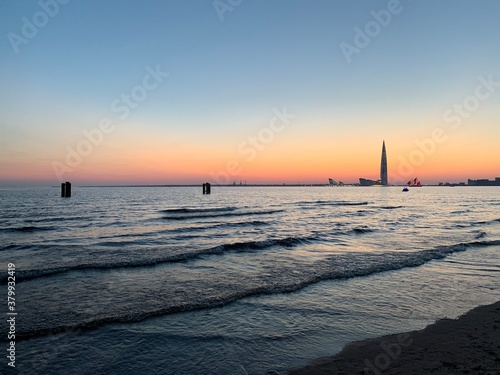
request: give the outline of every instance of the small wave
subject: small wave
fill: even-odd
[[[233,223],[222,223],[214,227],[220,226],[221,227],[231,227],[250,226],[266,226],[271,224],[268,222],[256,220],[252,220],[254,221],[237,222]]]
[[[496,218],[498,219],[494,219],[485,221],[474,222],[470,224],[473,226],[478,225],[492,224],[495,224],[500,222],[500,218]]]
[[[365,201],[361,202],[340,201],[328,201],[318,200],[316,201],[306,201],[298,202],[299,205],[316,205],[337,206],[352,206],[367,205],[370,203]]]
[[[23,227],[7,228],[0,228],[0,231],[7,232],[15,233],[24,232],[31,232],[46,231],[55,230],[56,228],[52,226],[45,227],[35,226],[21,226]]]
[[[169,209],[161,210],[160,212],[171,214],[178,214],[197,213],[218,212],[229,212],[234,211],[238,208],[234,207],[223,207],[221,208],[183,208]]]
[[[104,247],[112,247],[116,248],[119,247],[121,248],[128,245],[135,245],[139,244],[137,239],[127,240],[118,240],[118,237],[107,237],[112,239],[116,239],[117,240],[112,240],[95,242],[94,244],[95,246]],[[139,235],[141,236],[136,236],[139,237],[145,237],[145,235]],[[142,239],[142,241],[149,241],[146,239]],[[123,235],[122,238],[124,237]]]
[[[496,246],[500,245],[500,240],[491,240],[489,241],[475,241],[467,243],[465,243],[462,245],[474,247],[479,247]]]
[[[33,223],[52,222],[71,221],[75,221],[77,220],[82,221],[89,220],[89,218],[88,217],[76,216],[68,216],[64,217],[48,217],[33,219],[25,219],[24,221],[27,223]]]
[[[378,208],[383,209],[396,209],[403,208],[403,206],[399,205],[401,206],[381,206]]]
[[[264,210],[262,211],[257,211],[235,212],[207,212],[207,214],[194,214],[190,213],[183,215],[180,214],[174,215],[163,216],[162,219],[167,220],[184,220],[201,219],[219,217],[234,217],[241,216],[264,215],[270,215],[276,213],[282,212],[285,210]]]
[[[359,234],[363,234],[373,232],[376,230],[372,229],[371,229],[367,227],[361,227],[359,228],[355,228],[351,230],[352,233]]]
[[[316,203],[320,205],[335,206],[356,206],[367,205],[370,203],[366,202],[345,202],[339,201],[341,202],[318,202]]]
[[[477,239],[483,238],[487,236],[487,233],[482,231],[478,233],[476,233],[474,238]]]
[[[0,252],[12,250],[18,250],[23,248],[23,246],[18,244],[12,243],[8,243],[10,244],[6,244],[0,245]]]

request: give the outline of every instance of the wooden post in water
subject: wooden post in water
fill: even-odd
[[[203,183],[203,194],[210,194],[211,192],[211,187],[210,183]]]
[[[211,185],[210,183],[206,183],[206,194],[211,194]]]
[[[66,183],[61,183],[61,197],[71,197],[71,183],[69,182],[64,182]]]

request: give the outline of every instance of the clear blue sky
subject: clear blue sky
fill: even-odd
[[[112,162],[121,172],[109,178],[124,182],[195,182],[214,171],[225,168],[226,160],[235,160],[242,165],[247,162],[236,150],[241,141],[268,125],[274,109],[285,107],[296,116],[292,124],[259,154],[258,163],[245,164],[241,177],[251,176],[255,182],[272,181],[266,177],[279,168],[290,171],[279,178],[288,181],[307,180],[314,182],[322,176],[352,179],[377,167],[347,172],[360,165],[338,166],[340,158],[355,158],[345,152],[364,153],[371,143],[377,159],[382,139],[387,141],[390,167],[396,173],[398,157],[408,158],[416,140],[428,136],[433,129],[443,123],[442,117],[447,108],[473,94],[479,77],[491,75],[500,82],[500,2],[495,0],[400,1],[399,14],[392,14],[390,21],[348,64],[340,46],[342,42],[354,45],[355,27],[362,29],[375,18],[370,12],[387,10],[389,1],[273,0],[243,0],[220,18],[211,0],[187,1],[73,0],[59,8],[27,43],[13,46],[12,33],[22,36],[23,16],[32,23],[41,9],[40,3],[52,4],[57,1],[23,1],[5,0],[0,3],[0,150],[1,163],[0,180],[5,183],[58,181],[50,164],[57,160],[64,164],[68,146],[75,148],[81,138],[82,130],[96,128],[103,117],[117,117],[109,108],[112,102],[142,82],[147,67],[159,66],[169,75],[100,145],[64,178],[88,182],[109,181],[101,177],[110,173],[102,166]],[[482,148],[488,156],[499,144],[500,92],[496,92],[467,120],[470,126],[448,133],[450,140],[441,146],[442,153],[454,155],[453,150],[471,146],[471,151]],[[127,172],[127,155],[150,151],[165,165],[179,164],[184,172],[156,167],[142,175],[134,167]],[[291,156],[296,153],[311,154],[317,144],[320,150],[310,159],[306,155],[303,163],[322,164],[323,172],[318,167],[315,174],[308,174],[305,166],[292,176],[293,166],[285,166],[279,155],[301,164]],[[437,150],[414,173],[426,174],[433,160],[444,168],[451,163]],[[214,160],[197,160],[196,151],[212,150]],[[483,173],[500,173],[500,166],[488,157],[489,169]],[[272,164],[272,168],[259,175],[257,169]],[[177,152],[161,154],[162,146]],[[475,177],[466,169],[460,177]],[[203,169],[192,167],[207,162]],[[469,145],[465,139],[474,139],[474,145]]]

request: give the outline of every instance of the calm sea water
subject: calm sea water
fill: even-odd
[[[455,317],[480,304],[489,304],[500,299],[500,189],[495,187],[421,187],[402,194],[401,188],[259,187],[213,187],[211,195],[201,195],[201,188],[73,188],[73,198],[59,198],[59,189],[0,189],[0,258],[3,296],[6,296],[7,263],[16,264],[16,370],[24,374],[264,374],[269,371],[284,371],[318,357],[336,353],[348,342],[384,334],[421,328],[438,318]],[[7,347],[7,320],[2,318],[2,345]],[[8,370],[6,358],[0,366]]]

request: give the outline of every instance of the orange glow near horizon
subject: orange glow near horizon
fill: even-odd
[[[97,147],[76,166],[63,175],[63,179],[83,184],[167,184],[198,183],[202,181],[229,183],[244,181],[248,183],[326,183],[328,178],[347,183],[358,183],[359,177],[379,179],[382,139],[373,139],[374,135],[360,139],[354,131],[347,132],[343,137],[337,136],[335,129],[319,134],[306,132],[307,127],[302,125],[276,135],[272,141],[258,149],[246,144],[243,153],[240,146],[247,140],[203,141],[201,137],[188,139],[183,135],[147,134],[137,135],[125,129]],[[456,182],[480,178],[494,179],[500,175],[500,162],[496,154],[500,144],[497,140],[485,141],[478,137],[474,138],[467,134],[450,134],[446,141],[425,152],[414,141],[410,142],[405,138],[385,138],[387,151],[389,183],[402,183],[417,176],[423,184],[449,181]],[[63,148],[63,153],[46,155],[30,155],[26,153],[16,157],[3,158],[3,167],[0,173],[0,181],[27,181],[49,183],[59,182],[51,165],[54,161],[64,164],[66,153]],[[414,139],[423,139],[417,135]]]

